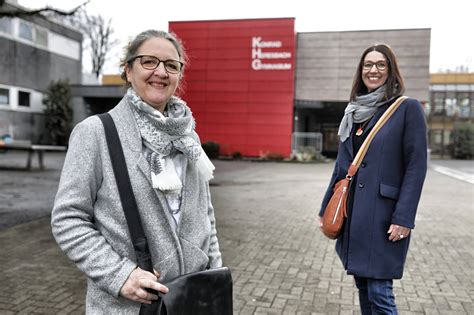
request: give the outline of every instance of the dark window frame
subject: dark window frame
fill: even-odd
[[[0,106],[9,106],[10,104],[10,99],[11,101],[10,94],[10,90],[7,88],[0,87]],[[3,97],[5,97],[6,101],[7,102],[2,102]],[[2,93],[2,91],[6,92],[7,93]]]
[[[26,91],[19,90],[18,93],[18,106],[27,107],[31,107],[31,93]],[[25,101],[26,99],[26,103]]]

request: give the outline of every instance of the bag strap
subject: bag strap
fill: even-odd
[[[350,166],[346,177],[352,178],[354,176],[362,162],[362,161],[366,154],[369,146],[376,134],[389,119],[402,103],[402,102],[409,97],[404,96],[400,96],[384,113],[379,119],[363,143]]]
[[[137,261],[138,266],[142,269],[153,273],[153,266],[147,240],[144,233],[135,198],[132,188],[119,136],[113,120],[109,113],[98,114],[98,116],[101,120],[104,127],[105,134],[109,153],[123,209],[131,237]]]

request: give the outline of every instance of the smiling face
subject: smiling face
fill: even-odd
[[[142,100],[152,106],[159,111],[164,112],[166,104],[171,97],[175,92],[179,82],[180,77],[180,73],[168,73],[165,68],[162,61],[155,70],[146,70],[141,64],[141,58],[137,58],[133,61],[132,66],[126,65],[125,70],[127,78],[135,92],[140,96]],[[180,60],[179,55],[175,47],[169,40],[163,38],[155,37],[145,41],[139,48],[136,54],[137,56],[142,55],[153,56],[161,60]]]
[[[368,92],[372,92],[381,86],[385,83],[388,77],[388,63],[384,55],[377,51],[371,51],[365,56],[362,67],[362,80],[367,88]]]

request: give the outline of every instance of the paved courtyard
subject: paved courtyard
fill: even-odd
[[[334,242],[324,238],[317,227],[315,218],[334,164],[310,164],[215,161],[217,173],[211,188],[218,225],[218,233],[225,264],[232,269],[234,280],[234,314],[359,314],[357,294],[352,278],[346,275],[334,251]],[[45,159],[47,170],[29,172],[14,170],[0,170],[0,223],[5,225],[0,227],[0,314],[84,314],[85,278],[58,249],[50,233],[48,214],[55,194],[62,156],[53,154]],[[473,314],[474,285],[473,268],[474,185],[431,170],[430,169],[422,198],[403,280],[395,281],[394,288],[400,314]],[[30,222],[21,224],[14,221],[11,211]],[[7,162],[17,165],[24,162],[20,159]]]

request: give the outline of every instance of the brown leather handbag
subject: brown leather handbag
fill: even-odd
[[[408,97],[404,96],[400,96],[385,112],[380,118],[375,125],[363,143],[356,156],[350,166],[347,174],[344,179],[341,180],[336,183],[333,190],[333,194],[326,207],[323,215],[321,228],[325,236],[331,239],[336,239],[341,234],[345,219],[347,218],[347,198],[349,191],[349,186],[352,179],[356,173],[366,153],[371,142],[376,134],[392,115],[400,105]]]

